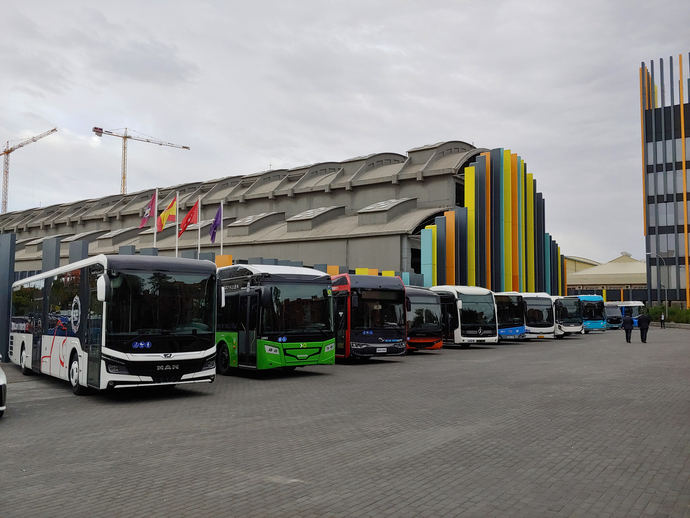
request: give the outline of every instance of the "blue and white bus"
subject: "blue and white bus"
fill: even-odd
[[[553,301],[550,294],[543,292],[537,292],[535,293],[523,293],[521,294],[525,303],[526,327],[526,338],[537,338],[539,339],[555,337],[555,321]]]
[[[525,309],[525,303],[521,294],[517,292],[499,292],[494,294],[497,311],[499,340],[523,340],[526,336]]]
[[[75,394],[82,394],[90,388],[98,390],[127,387],[212,382],[216,374],[215,356],[216,268],[213,262],[153,256],[98,255],[17,281],[12,285],[12,308],[9,358],[25,374],[40,373],[68,381]]]
[[[589,333],[591,331],[606,331],[606,315],[603,297],[599,295],[577,295],[582,304],[583,325],[585,333]]]
[[[619,301],[615,303],[619,308],[623,316],[629,315],[633,318],[634,326],[638,328],[638,318],[641,311],[645,306],[641,301]]]

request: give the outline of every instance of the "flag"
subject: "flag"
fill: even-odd
[[[155,208],[156,202],[156,194],[154,193],[150,201],[147,205],[144,212],[139,228],[141,229],[146,225],[152,214],[156,212]]]
[[[157,220],[157,229],[159,233],[164,229],[167,222],[175,222],[176,218],[176,207],[177,195],[171,202],[168,206],[160,215]]]
[[[217,212],[211,225],[209,233],[210,233],[212,243],[215,243],[216,234],[222,223],[221,219],[222,217],[222,207],[219,207]]]
[[[181,222],[180,227],[178,234],[178,239],[190,224],[198,223],[199,201],[197,201],[184,218]]]

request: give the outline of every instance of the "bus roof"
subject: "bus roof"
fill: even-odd
[[[399,277],[368,275],[362,275],[343,273],[331,277],[334,286],[341,286],[349,284],[350,288],[392,289],[393,290],[404,290],[405,286]]]
[[[304,267],[275,265],[253,264],[237,264],[235,265],[218,268],[218,273],[221,278],[229,278],[235,273],[246,275],[242,270],[246,270],[252,275],[292,276],[308,278],[312,280],[318,279],[322,277],[329,278],[328,274],[324,272],[310,268]]]
[[[602,301],[603,303],[603,297],[600,295],[578,295],[578,298],[580,298],[580,300],[587,301]]]
[[[127,270],[184,272],[215,273],[215,264],[210,261],[184,258],[179,258],[160,256],[134,255],[106,255],[100,254],[31,276],[14,282],[12,286],[19,285],[65,273],[78,269],[100,263],[105,268],[112,268],[120,270]]]
[[[473,295],[485,295],[493,293],[486,288],[471,286],[443,285],[439,285],[429,288],[433,291],[438,292],[448,292],[453,293],[456,295],[460,294]]]
[[[551,299],[551,295],[545,292],[524,292],[520,294],[524,297],[523,298],[527,297],[534,298],[546,298]]]
[[[406,295],[411,297],[418,298],[422,298],[426,297],[437,301],[440,299],[439,295],[428,288],[421,287],[415,286],[406,286],[405,289]]]
[[[614,302],[606,302],[605,305],[628,306],[637,306],[642,307],[646,305],[643,302],[639,301],[618,301]]]

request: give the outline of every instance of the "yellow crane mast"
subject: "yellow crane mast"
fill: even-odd
[[[121,194],[126,194],[127,190],[127,141],[132,140],[165,146],[188,150],[190,150],[191,147],[162,141],[153,138],[141,137],[128,134],[127,128],[125,128],[123,133],[118,133],[98,127],[93,127],[92,131],[99,137],[106,135],[117,137],[122,139],[122,161],[121,184]]]
[[[37,141],[57,131],[57,127],[40,134],[22,141],[15,145],[11,146],[8,140],[4,150],[0,151],[0,155],[4,155],[3,177],[2,184],[2,201],[0,214],[1,212],[3,214],[7,212],[9,175],[9,157],[12,152],[29,144]]]

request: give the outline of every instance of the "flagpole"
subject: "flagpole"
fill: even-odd
[[[176,223],[175,236],[175,257],[178,257],[179,238],[178,234],[179,226],[179,191],[176,192],[175,203],[176,216],[175,219]]]
[[[221,200],[220,211],[221,209],[220,226],[220,255],[223,255],[223,204],[223,200]]]
[[[200,247],[201,225],[201,197],[199,196],[198,200],[197,213],[198,235],[197,260],[198,259],[200,258]]]
[[[157,229],[158,223],[157,225],[158,217],[157,207],[158,199],[158,188],[155,188],[155,197],[153,205],[154,212],[153,225],[154,233],[153,244],[153,248],[156,248],[157,244]]]

